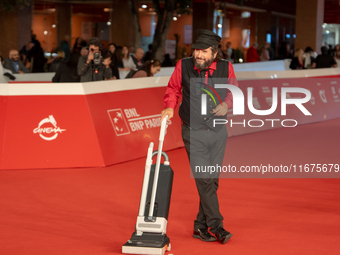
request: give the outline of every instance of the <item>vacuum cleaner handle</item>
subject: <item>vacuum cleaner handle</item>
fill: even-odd
[[[167,125],[166,124],[169,116],[167,114],[163,119],[161,124],[161,128],[159,140],[158,152],[157,157],[155,171],[154,177],[152,190],[151,197],[149,212],[148,218],[149,220],[153,220],[153,214],[155,201],[157,188],[159,173],[161,157],[162,157],[162,149],[163,145],[164,137],[166,133],[166,129]]]
[[[167,126],[166,123],[167,125],[167,120],[169,116],[167,115],[166,115],[163,120],[161,124],[161,129],[159,139],[160,141],[164,141],[164,138],[166,134],[166,130]]]
[[[145,170],[143,182],[141,197],[139,211],[139,216],[144,216],[146,198],[147,196],[148,185],[150,177],[150,173],[152,162],[153,154],[152,150],[153,151],[154,144],[155,143],[151,142],[148,149],[147,157],[145,166]]]
[[[166,166],[170,165],[169,161],[169,157],[167,153],[163,151],[162,150],[162,155],[164,159],[164,165],[168,165]],[[152,158],[158,154],[158,151],[154,151],[152,154]]]

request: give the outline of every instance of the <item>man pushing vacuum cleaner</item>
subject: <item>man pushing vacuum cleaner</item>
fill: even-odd
[[[230,84],[238,87],[232,64],[228,61],[223,59],[222,52],[217,48],[222,38],[209,30],[200,29],[198,32],[198,37],[196,41],[192,46],[193,52],[192,57],[179,60],[169,81],[164,99],[165,110],[162,111],[162,119],[167,115],[169,120],[172,118],[180,95],[182,94],[182,102],[179,108],[179,115],[182,121],[182,138],[189,158],[191,170],[194,176],[200,200],[199,203],[199,210],[194,225],[193,237],[207,242],[218,241],[224,245],[231,238],[232,234],[223,228],[223,217],[220,212],[217,193],[219,178],[219,171],[213,174],[201,173],[195,173],[196,166],[222,166],[228,134],[226,125],[215,125],[215,119],[222,119],[226,120],[227,111],[233,107],[233,97],[229,90],[217,88],[216,84]],[[219,98],[219,103],[215,101],[215,97]],[[208,94],[210,97],[208,101]]]
[[[224,245],[233,235],[223,228],[223,217],[220,212],[217,194],[219,175],[219,171],[213,174],[199,173],[194,172],[195,166],[211,166],[218,165],[222,166],[228,134],[226,125],[214,125],[214,118],[226,119],[227,111],[233,106],[233,97],[229,90],[223,89],[214,89],[217,81],[238,86],[232,64],[228,61],[222,59],[222,54],[218,47],[221,38],[210,30],[198,30],[199,35],[192,47],[194,51],[192,57],[183,59],[178,62],[168,84],[164,100],[165,108],[162,112],[161,118],[162,122],[159,146],[158,152],[152,153],[153,143],[150,144],[146,165],[139,214],[137,218],[136,230],[128,241],[123,247],[123,253],[140,254],[161,254],[170,249],[170,240],[166,235],[166,231],[172,184],[173,172],[169,165],[169,160],[167,154],[162,149],[166,126],[166,121],[172,118],[180,95],[182,94],[182,102],[179,108],[179,115],[182,120],[182,138],[189,158],[190,164],[195,180],[200,199],[199,204],[199,210],[194,225],[193,237],[206,242],[218,241]],[[152,165],[152,157],[157,153],[156,165]],[[218,106],[212,94],[217,96],[220,102]],[[164,158],[164,164],[160,164],[162,154]],[[211,97],[208,102],[207,95]]]

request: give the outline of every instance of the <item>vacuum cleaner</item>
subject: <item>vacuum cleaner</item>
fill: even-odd
[[[135,230],[131,237],[122,247],[122,253],[127,254],[149,254],[162,255],[167,251],[171,250],[170,240],[166,233],[171,195],[173,178],[173,171],[170,166],[168,155],[162,150],[164,138],[166,133],[167,122],[168,116],[166,116],[161,123],[161,129],[159,139],[158,151],[153,151],[154,144],[151,142],[148,149],[143,183],[139,209]],[[152,158],[157,155],[156,164],[152,164]],[[161,164],[162,155],[165,163]]]

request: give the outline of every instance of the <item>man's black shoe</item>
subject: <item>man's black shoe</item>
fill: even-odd
[[[224,244],[231,238],[233,234],[232,234],[224,229],[225,228],[220,227],[220,229],[219,227],[215,233],[215,235],[218,241],[219,241],[223,244]]]
[[[203,241],[208,242],[216,241],[216,238],[210,234],[206,228],[202,228],[200,229],[195,229],[194,232],[193,237],[199,239]]]

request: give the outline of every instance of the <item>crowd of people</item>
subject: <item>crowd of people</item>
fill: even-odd
[[[259,50],[258,48],[258,44],[254,43],[247,51],[247,62],[251,62],[268,61],[276,59],[284,59],[291,59],[290,69],[297,70],[304,69],[319,68],[323,68],[340,67],[340,45],[336,45],[333,50],[331,46],[325,46],[327,45],[321,47],[321,54],[319,55],[309,46],[304,50],[299,48],[294,51],[291,48],[289,43],[284,42],[279,50],[277,58],[275,57],[275,53],[274,51],[268,42],[265,42]]]
[[[46,58],[40,43],[33,34],[32,40],[23,47],[20,51],[15,49],[10,50],[8,57],[5,59],[0,55],[1,62],[5,73],[12,74],[21,73],[19,74],[45,72],[55,72],[52,82],[82,82],[125,78],[144,77],[152,76],[161,70],[162,64],[169,66],[173,65],[168,54],[164,57],[163,64],[158,59],[151,59],[152,51],[152,45],[149,45],[149,49],[145,54],[143,48],[138,48],[134,51],[134,47],[118,46],[114,43],[110,43],[107,49],[103,49],[99,38],[92,38],[87,42],[79,37],[75,41],[74,46],[70,49],[67,42],[70,38],[66,36],[60,45],[50,57]],[[127,77],[120,77],[119,71],[126,71]]]
[[[26,44],[21,50],[11,49],[6,59],[0,56],[1,62],[6,73],[10,74],[19,73],[56,72],[52,82],[81,82],[126,78],[154,76],[163,67],[174,66],[174,62],[170,58],[170,54],[165,54],[163,62],[151,58],[152,54],[152,45],[149,45],[147,53],[141,48],[134,49],[132,46],[118,46],[114,43],[110,43],[107,49],[103,49],[99,38],[92,38],[87,42],[80,37],[76,38],[75,42],[72,48],[68,47],[69,36],[65,36],[63,40],[50,58],[46,58],[43,50],[35,35],[33,35],[31,41]],[[275,51],[267,41],[261,47],[255,42],[247,51],[246,62],[255,62],[268,61],[278,59],[291,59],[290,68],[294,70],[299,69],[340,67],[340,45],[336,45],[333,49],[331,46],[322,46],[320,56],[311,48],[293,50],[288,42],[284,42],[278,51],[278,55],[275,57]],[[239,62],[239,53],[231,47],[231,42],[227,42],[225,51],[222,51],[223,58],[235,63]],[[120,77],[120,71],[125,71],[127,77]]]

